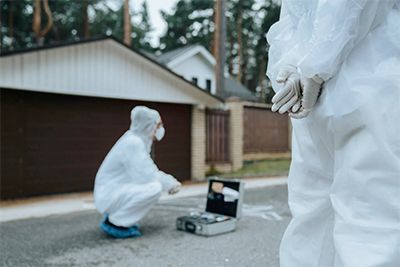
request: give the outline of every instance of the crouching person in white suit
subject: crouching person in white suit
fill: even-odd
[[[165,132],[160,115],[157,111],[143,106],[136,106],[131,113],[131,124],[130,128],[116,143],[109,152],[100,167],[96,176],[94,191],[94,198],[96,207],[104,216],[103,220],[100,225],[101,229],[108,234],[116,238],[123,238],[140,236],[141,234],[137,223],[148,213],[151,208],[158,200],[162,192],[167,192],[171,194],[177,193],[181,185],[174,177],[159,170],[153,161],[150,155],[151,147],[154,140],[160,141],[163,137]]]

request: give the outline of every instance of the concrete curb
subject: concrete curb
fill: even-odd
[[[68,214],[68,213],[95,209],[93,201],[93,196],[91,192],[86,192],[84,193],[78,193],[54,196],[35,198],[24,200],[7,202],[0,207],[0,222],[32,218],[44,217],[52,215]],[[270,177],[268,178],[260,178],[244,179],[245,185],[245,189],[253,189],[279,185],[283,185],[287,183],[287,177]],[[206,182],[201,184],[191,185],[184,185],[178,195],[162,195],[160,201],[175,199],[199,195],[206,194],[207,190],[207,186]]]

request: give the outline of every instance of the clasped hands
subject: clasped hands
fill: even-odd
[[[308,116],[314,107],[317,101],[324,81],[317,76],[310,78],[304,77],[299,74],[294,66],[289,65],[280,69],[277,76],[276,81],[284,86],[280,89],[272,99],[273,105],[271,109],[274,113],[277,111],[282,114],[289,111],[289,116],[296,119],[300,119]]]

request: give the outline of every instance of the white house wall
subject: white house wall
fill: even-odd
[[[216,84],[214,71],[213,67],[210,63],[205,60],[201,54],[197,54],[192,56],[187,59],[176,64],[170,66],[172,70],[182,76],[187,80],[192,81],[192,78],[195,77],[198,79],[198,85],[203,88],[206,88],[206,79],[211,79],[211,93],[214,94],[216,93]]]
[[[127,99],[173,103],[196,104],[211,106],[221,105],[218,100],[202,92],[198,89],[175,76],[166,70],[135,53],[111,39],[98,41],[42,50],[31,52],[0,57],[0,87],[46,92]]]

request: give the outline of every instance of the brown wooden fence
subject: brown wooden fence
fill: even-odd
[[[266,153],[289,152],[289,144],[288,119],[287,115],[283,115],[269,111],[265,108],[251,107],[244,107],[244,145],[243,150],[244,154],[257,153]]]
[[[226,163],[230,162],[229,147],[229,141],[230,135],[229,130],[230,112],[223,110],[216,110],[210,109],[206,111],[206,159],[207,163]]]

